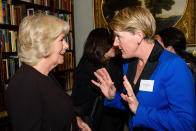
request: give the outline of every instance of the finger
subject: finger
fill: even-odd
[[[96,81],[92,80],[91,81],[92,83],[98,87],[100,87],[100,83]]]
[[[134,102],[134,98],[131,96],[126,95],[122,93],[121,94],[122,99],[126,101],[128,104],[132,104]]]
[[[111,90],[113,91],[117,89],[116,88],[114,84],[114,82],[112,82]]]
[[[91,131],[90,127],[85,123],[83,123],[83,126],[86,131]]]
[[[101,76],[104,81],[107,81],[107,72],[105,68],[100,68],[102,69],[97,70],[97,73]]]
[[[101,85],[102,84],[93,80],[91,80],[92,83],[98,87],[99,87],[103,94],[106,96],[105,91],[105,87]]]
[[[82,128],[81,131],[86,131],[86,129],[84,128]]]
[[[128,95],[122,93],[120,94],[123,99],[123,100],[127,101],[128,99]]]
[[[126,101],[126,95],[122,93],[121,94],[122,99]]]
[[[130,96],[134,94],[132,87],[128,80],[126,76],[124,76],[123,79],[124,79],[123,84],[126,90],[128,95]]]
[[[103,77],[100,70],[96,71],[98,72],[94,72],[94,74],[99,82],[103,82],[103,80],[104,82]]]
[[[103,70],[103,74],[104,73],[107,80],[112,81],[110,76],[108,72],[105,68],[101,69]]]

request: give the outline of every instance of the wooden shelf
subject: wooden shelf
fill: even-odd
[[[52,12],[52,7],[45,6],[32,3],[18,0],[13,0],[12,3],[12,4],[16,5],[20,5],[24,4],[27,8],[32,8],[44,10],[51,10]]]
[[[2,24],[0,24],[0,28],[3,29],[7,29],[11,30],[18,31],[19,27],[16,25]]]

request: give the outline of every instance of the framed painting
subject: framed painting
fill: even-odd
[[[95,0],[93,1],[94,19],[94,26],[95,28],[102,27],[106,27],[111,19],[114,15],[115,13],[124,8],[130,6],[141,6],[150,10],[154,17],[156,21],[157,25],[157,31],[161,30],[170,26],[173,26],[183,31],[186,37],[187,41],[187,46],[190,47],[196,47],[196,1],[194,0],[158,0],[160,1],[152,0]]]

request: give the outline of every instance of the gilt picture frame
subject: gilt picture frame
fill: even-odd
[[[181,15],[179,19],[174,23],[171,24],[173,25],[168,25],[169,26],[173,26],[183,31],[187,40],[187,47],[196,47],[196,1],[194,0],[184,0],[185,2],[185,3],[184,7],[177,7],[179,8],[183,8],[183,10]],[[108,5],[108,2],[114,1],[116,0],[97,0],[93,0],[93,8],[94,14],[93,12],[94,18],[94,28],[105,27],[109,24],[108,23],[105,17],[103,9],[103,3],[105,3],[105,1],[107,1],[107,3]],[[174,0],[172,1],[176,2],[179,0]],[[113,5],[111,10],[115,10],[112,8],[114,7]],[[166,25],[169,23],[164,23],[164,25]],[[137,0],[140,1],[146,1],[144,0]],[[127,1],[125,0],[124,0],[122,1]],[[133,0],[131,1],[136,1],[134,0]],[[132,0],[128,0],[130,1]],[[150,0],[152,1],[154,0]]]

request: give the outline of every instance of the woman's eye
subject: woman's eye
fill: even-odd
[[[120,40],[120,36],[118,35],[115,36],[119,39],[117,40]]]

